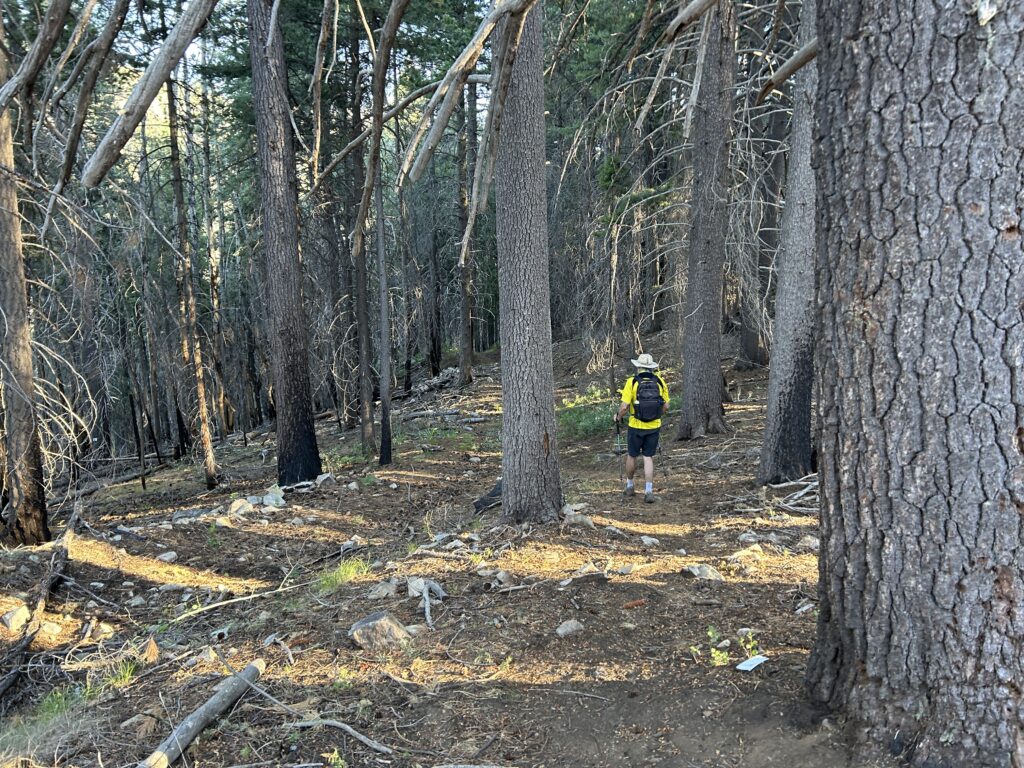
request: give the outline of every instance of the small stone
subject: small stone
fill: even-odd
[[[162,562],[167,563],[172,563],[176,561],[178,557],[177,553],[171,549],[158,555],[157,555],[156,559]]]
[[[0,623],[7,629],[13,632],[18,632],[25,626],[31,617],[31,613],[26,605],[21,605],[5,613],[0,619]]]
[[[232,501],[229,505],[227,511],[228,516],[233,517],[243,516],[252,513],[254,510],[254,505],[247,499],[238,498]]]
[[[61,634],[62,630],[61,625],[50,621],[46,621],[41,624],[39,628],[39,632],[44,635],[51,637],[55,637]]]
[[[646,536],[641,536],[641,542],[643,546],[648,547],[653,547],[660,546],[660,540],[654,537]]]
[[[812,552],[817,553],[820,549],[820,541],[817,537],[810,535],[805,535],[797,542],[794,548],[796,552]]]
[[[147,603],[146,599],[141,596],[136,596],[128,601],[127,606],[131,608],[135,608],[145,606]]]
[[[390,579],[377,584],[370,589],[367,595],[368,599],[373,600],[380,600],[388,598],[395,597],[397,593],[397,583],[394,579]]]
[[[584,625],[580,622],[574,619],[564,621],[556,630],[556,635],[561,638],[563,638],[581,631],[584,629]]]
[[[385,650],[397,647],[410,640],[412,636],[401,623],[390,614],[385,612],[376,612],[354,623],[347,634],[359,647],[370,651]]]
[[[106,585],[102,582],[91,582],[90,587],[96,590],[103,590]]]
[[[108,638],[114,635],[114,629],[111,625],[104,622],[101,622],[94,627],[91,635],[91,639],[96,641]]]
[[[683,548],[678,548],[680,549],[675,550],[675,554],[679,556],[685,556],[687,555],[687,551]]]
[[[181,591],[186,589],[185,585],[173,583],[167,583],[159,586],[158,591],[160,592],[164,592]]]
[[[262,498],[262,502],[264,506],[279,508],[283,508],[286,504],[282,490],[279,485],[275,484],[269,488]]]
[[[725,639],[716,645],[716,648],[720,650],[725,650],[730,648],[731,644],[731,640]]]
[[[249,496],[245,499],[252,505],[257,505],[263,503],[263,496]]]
[[[291,525],[298,526],[302,526],[306,524],[305,518],[299,517],[295,517],[287,522]]]
[[[264,526],[269,526],[270,524],[270,520],[265,518],[262,518],[257,521],[259,525]]]
[[[94,600],[89,600],[85,605],[86,610],[95,610],[99,608],[99,603]]]
[[[324,485],[332,485],[336,484],[336,479],[333,473],[328,472],[319,475],[315,480],[315,484],[318,488]]]
[[[412,625],[406,625],[405,630],[413,637],[415,637],[428,632],[429,628],[424,624],[416,624]]]
[[[348,490],[354,490],[352,491],[358,490],[359,486],[358,482],[354,481],[352,481],[346,486]]]
[[[738,538],[738,543],[745,545],[749,545],[757,543],[761,540],[760,536],[756,533],[748,530],[740,534]]]
[[[134,582],[130,581],[123,581],[121,585],[122,587],[127,588],[133,588],[137,585]]]
[[[116,534],[110,537],[112,541],[117,542],[121,541],[123,537],[122,536],[121,534]]]
[[[617,574],[622,575],[631,575],[636,569],[638,567],[632,564],[628,564],[618,568],[616,571]]]
[[[715,581],[724,581],[724,578],[720,572],[712,566],[705,564],[686,566],[682,571],[682,574],[691,577]]]
[[[616,536],[624,536],[624,534],[620,529],[613,525],[606,525],[603,529],[610,534]]]
[[[764,552],[760,544],[753,544],[732,554],[728,559],[730,563],[737,563],[745,561],[760,561],[765,557]]]
[[[211,663],[218,661],[217,656],[213,649],[209,646],[205,646],[194,658],[194,663],[206,662]]]
[[[475,456],[471,456],[469,459],[470,462],[474,464],[480,464],[482,461],[481,457]]]
[[[398,484],[392,482],[388,485],[389,489],[394,490],[398,490],[399,487]]]
[[[596,528],[594,522],[589,516],[572,512],[565,514],[564,521],[567,526],[582,526],[596,531]]]
[[[230,529],[234,527],[230,519],[226,516],[222,516],[216,518],[214,522],[216,528],[226,528]]]

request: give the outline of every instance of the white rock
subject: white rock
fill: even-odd
[[[469,459],[470,462],[476,464],[480,464],[482,461],[481,457],[475,456],[471,456]]]
[[[572,512],[570,512],[564,516],[565,524],[571,526],[583,526],[591,529],[596,530],[595,524],[589,516]]]
[[[430,630],[425,624],[414,624],[405,626],[405,630],[413,637],[424,634]]]
[[[228,515],[233,517],[242,516],[252,513],[254,510],[253,504],[247,499],[238,498],[232,501],[228,507],[227,512]]]
[[[305,518],[299,517],[295,517],[288,521],[290,525],[298,526],[302,526],[306,524]]]
[[[172,563],[176,561],[178,557],[177,553],[171,549],[158,555],[157,555],[156,559],[162,562],[167,563]]]
[[[397,581],[393,579],[389,579],[373,586],[368,592],[367,597],[372,600],[380,600],[388,598],[395,597],[397,593]]]
[[[129,600],[126,606],[133,608],[141,607],[146,605],[147,603],[146,599],[140,596],[136,596]]]
[[[795,550],[799,552],[812,552],[817,553],[820,549],[820,541],[817,537],[810,535],[805,535],[795,544]]]
[[[229,529],[234,527],[230,519],[226,516],[222,516],[216,518],[214,522],[216,528],[222,528],[230,528]]]
[[[689,576],[702,579],[716,581],[724,581],[724,578],[720,572],[712,566],[704,564],[686,566],[682,571],[683,575]]]
[[[257,505],[263,503],[263,496],[249,496],[245,499],[252,505]]]
[[[654,537],[646,536],[641,536],[641,542],[643,546],[648,547],[653,547],[660,546],[660,540]]]
[[[738,542],[741,544],[748,545],[758,543],[762,538],[755,532],[749,530],[742,533],[738,536]]]
[[[584,626],[582,623],[574,619],[566,620],[556,629],[556,633],[559,637],[563,638],[583,630]]]
[[[319,475],[315,480],[315,484],[318,488],[326,484],[328,485],[332,485],[336,484],[336,479],[333,473],[328,472]]]
[[[587,502],[578,502],[580,503],[565,504],[561,511],[562,515],[565,516],[578,513],[589,506]]]
[[[685,556],[687,555],[687,551],[683,548],[678,548],[680,549],[675,550],[675,554],[679,556]]]
[[[4,627],[13,632],[18,632],[25,626],[31,617],[31,613],[25,605],[21,605],[7,612],[0,618],[0,622]]]
[[[51,621],[45,621],[47,622],[42,622],[39,628],[39,632],[44,635],[51,637],[54,637],[61,634],[62,630],[61,625]]]
[[[91,582],[90,587],[96,590],[103,590],[105,587],[105,583],[101,582]]]
[[[613,525],[606,525],[604,528],[609,534],[617,536],[624,536],[623,532],[620,529]]]
[[[286,504],[284,498],[283,492],[279,485],[275,484],[269,488],[262,498],[262,502],[264,506],[279,508],[283,508]]]
[[[397,484],[393,482],[389,484],[388,488],[392,490],[396,490],[400,487]]]
[[[350,490],[354,490],[352,491],[358,490],[359,486],[358,482],[354,481],[351,481],[346,487]]]

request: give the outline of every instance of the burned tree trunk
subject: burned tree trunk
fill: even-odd
[[[729,140],[731,132],[736,61],[735,44],[737,24],[733,0],[719,0],[718,7],[711,11],[709,43],[700,77],[694,125],[694,176],[696,180],[691,208],[692,221],[689,244],[687,283],[684,308],[683,363],[683,398],[678,437],[683,440],[726,431],[722,407],[723,383],[720,361],[721,348],[723,277],[728,220],[729,188]]]
[[[315,433],[308,362],[308,331],[302,299],[302,277],[298,243],[297,184],[282,35],[276,23],[271,29],[271,4],[265,0],[248,0],[248,24],[263,215],[263,245],[266,273],[273,281],[274,298],[267,306],[274,403],[276,415],[278,481],[283,484],[313,479],[321,472],[322,466]]]
[[[0,305],[4,326],[3,342],[0,346],[0,408],[5,444],[0,454],[4,460],[0,470],[0,495],[6,506],[6,535],[13,543],[29,545],[49,541],[41,446],[36,420],[31,338],[16,179],[13,174],[14,154],[11,121],[8,109],[0,111]],[[9,75],[5,48],[0,44],[0,82]],[[4,34],[0,28],[0,43]]]
[[[811,423],[814,304],[814,220],[816,191],[811,161],[814,98],[817,87],[817,65],[812,61],[798,76],[795,89],[785,207],[782,215],[772,364],[770,368],[767,413],[758,479],[762,483],[773,483],[805,476],[812,471]],[[803,0],[800,38],[801,46],[814,37],[815,0]]]
[[[819,55],[817,162],[820,337],[815,348],[820,397],[821,548],[818,635],[807,676],[813,698],[847,713],[870,748],[885,748],[917,766],[1018,766],[1024,764],[1024,716],[1019,689],[1024,673],[1024,317],[1024,261],[1021,233],[1021,170],[1024,166],[1024,43],[1020,5],[914,3],[910,13],[899,3],[820,1],[817,16]]]

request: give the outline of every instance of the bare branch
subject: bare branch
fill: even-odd
[[[818,40],[817,36],[801,48],[774,73],[763,85],[758,94],[755,105],[760,105],[771,91],[777,89],[798,71],[816,57],[818,50]]]
[[[92,188],[99,184],[119,158],[122,150],[132,135],[154,99],[189,45],[205,24],[217,0],[193,0],[184,12],[122,107],[117,118],[104,137],[83,170],[82,182],[85,187]]]
[[[671,43],[691,24],[698,20],[718,2],[718,0],[693,0],[689,4],[682,8],[674,19],[669,23],[664,36],[664,43]]]
[[[23,60],[17,72],[0,89],[0,112],[6,109],[12,98],[24,88],[31,88],[64,27],[64,22],[71,5],[71,0],[52,0],[37,36],[30,50]]]

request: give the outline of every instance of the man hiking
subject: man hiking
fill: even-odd
[[[637,373],[627,379],[621,391],[621,404],[615,416],[617,423],[629,412],[627,447],[627,456],[625,461],[626,483],[624,494],[628,498],[635,495],[634,478],[637,457],[643,455],[645,486],[644,502],[653,504],[655,500],[653,493],[654,465],[653,458],[657,450],[659,440],[662,415],[669,411],[669,391],[664,378],[655,372],[659,367],[650,354],[645,353],[630,362],[637,368]]]

